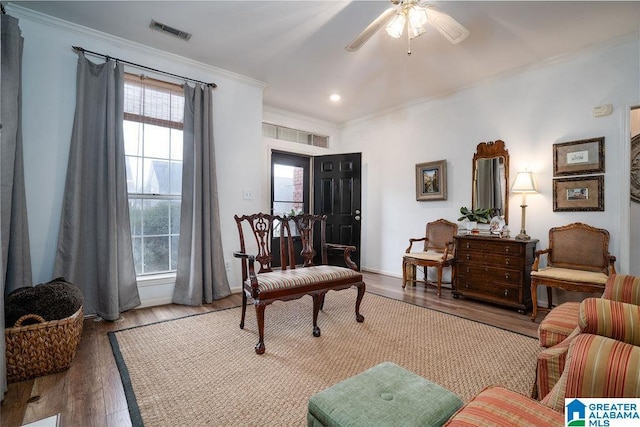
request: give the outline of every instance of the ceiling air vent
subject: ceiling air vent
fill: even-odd
[[[156,30],[161,31],[187,41],[191,38],[192,34],[185,32],[180,30],[158,22],[153,19],[150,24],[150,28]]]

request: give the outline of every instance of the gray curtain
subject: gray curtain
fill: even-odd
[[[0,74],[1,78],[0,91],[1,96],[0,113],[1,134],[0,155],[0,204],[1,244],[0,263],[2,267],[0,279],[0,320],[3,331],[5,327],[4,318],[4,307],[5,295],[17,288],[32,285],[31,264],[23,165],[21,119],[21,75],[23,40],[18,23],[18,19],[2,14],[0,21],[1,42],[0,47]],[[7,389],[6,376],[5,343],[4,338],[0,343],[0,367],[2,374],[0,381],[0,393],[4,400],[4,393]]]
[[[183,157],[182,196],[179,249],[176,281],[173,299],[174,303],[186,305],[200,305],[230,295],[230,289],[225,269],[220,232],[219,210],[216,177],[212,117],[212,93],[209,87],[197,85],[194,89],[185,84],[184,94],[185,98]]]
[[[83,292],[84,314],[95,314],[107,320],[116,320],[122,312],[140,305],[132,249],[126,181],[123,128],[124,69],[122,65],[111,60],[102,64],[94,64],[79,53],[77,69],[76,104],[55,266],[55,276],[62,276],[79,287]]]
[[[21,68],[23,41],[17,19],[6,15],[2,15],[2,105],[2,130],[0,159],[2,163],[1,174],[1,208],[2,255],[5,262],[3,273],[5,280],[5,289],[7,293],[17,288],[32,285],[31,263],[24,178],[21,120]]]

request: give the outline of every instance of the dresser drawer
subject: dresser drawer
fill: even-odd
[[[483,297],[516,303],[521,303],[522,299],[521,287],[513,286],[502,283],[492,283],[489,287],[485,281],[478,282],[476,278],[464,275],[457,276],[457,292],[463,295],[473,297]]]
[[[498,238],[478,239],[469,238],[467,239],[462,239],[458,241],[458,252],[461,253],[476,252],[491,253],[495,255],[508,255],[517,257],[521,257],[524,253],[524,246],[517,242],[503,240]]]
[[[523,273],[521,270],[497,268],[465,262],[460,262],[456,271],[458,275],[475,278],[474,282],[482,282],[490,284],[484,286],[490,286],[492,283],[497,282],[517,286],[521,284],[523,279]]]
[[[466,262],[505,268],[522,269],[525,264],[525,258],[515,255],[510,255],[498,254],[491,252],[477,252],[463,249],[458,252],[457,258],[459,263]]]

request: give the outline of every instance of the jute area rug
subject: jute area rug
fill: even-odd
[[[245,330],[239,329],[240,307],[172,320],[110,333],[111,342],[124,384],[133,425],[158,426],[306,426],[307,400],[315,393],[384,361],[391,361],[452,391],[466,401],[488,385],[501,385],[526,395],[530,393],[534,380],[535,362],[539,347],[536,339],[457,317],[368,293],[364,297],[360,311],[365,317],[364,323],[356,323],[354,313],[355,289],[327,293],[324,309],[318,319],[322,334],[319,338],[312,337],[312,300],[308,296],[296,301],[277,302],[267,307],[265,317],[265,355],[256,355],[257,327],[253,306],[248,306]]]

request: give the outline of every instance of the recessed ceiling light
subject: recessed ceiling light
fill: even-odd
[[[334,102],[337,102],[341,100],[341,95],[336,93],[329,95],[329,99]]]

